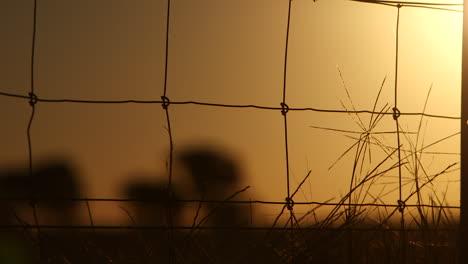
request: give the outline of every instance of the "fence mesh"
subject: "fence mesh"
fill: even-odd
[[[168,81],[172,63],[171,29],[174,22],[171,16],[176,0],[167,0],[166,11],[163,92],[159,100],[96,100],[44,98],[37,90],[36,39],[41,36],[37,23],[41,15],[41,1],[34,0],[30,66],[30,90],[27,95],[0,91],[1,96],[28,101],[31,110],[27,127],[29,186],[23,197],[13,194],[2,198],[2,202],[14,208],[29,207],[31,218],[25,219],[14,213],[14,221],[2,221],[2,230],[13,230],[33,245],[32,256],[44,263],[79,263],[80,258],[71,251],[88,251],[82,255],[91,260],[123,263],[165,261],[169,263],[205,262],[222,263],[255,262],[262,259],[277,263],[305,263],[325,261],[336,263],[401,263],[427,260],[456,262],[456,222],[446,221],[460,206],[449,206],[445,199],[429,192],[429,203],[424,203],[422,197],[439,176],[458,170],[458,163],[449,164],[435,174],[426,173],[419,157],[430,146],[459,135],[455,133],[423,146],[408,139],[413,134],[419,135],[423,118],[459,121],[461,117],[426,113],[427,98],[422,112],[404,112],[399,109],[400,30],[403,26],[400,15],[407,8],[421,8],[441,12],[458,12],[459,4],[356,0],[358,5],[380,5],[395,10],[394,83],[394,104],[377,105],[385,82],[384,78],[372,109],[361,110],[343,104],[343,109],[332,109],[290,106],[287,99],[291,42],[290,34],[295,26],[294,11],[296,1],[288,0],[284,37],[284,48],[281,102],[277,106],[213,103],[198,101],[178,101],[170,99],[171,88]],[[40,219],[41,203],[62,211],[67,208],[54,202],[57,198],[40,194],[43,185],[31,179],[37,177],[34,152],[33,129],[36,124],[36,108],[41,104],[82,104],[83,105],[144,104],[161,106],[165,115],[169,153],[167,164],[167,183],[160,191],[144,196],[113,199],[102,198],[60,197],[61,202],[84,204],[89,224],[53,224]],[[219,195],[211,195],[226,182],[211,182],[212,186],[201,186],[200,198],[181,199],[174,189],[174,134],[179,132],[172,127],[173,110],[184,105],[207,107],[211,112],[223,108],[235,110],[269,111],[281,114],[284,140],[284,186],[286,197],[278,201],[244,200],[239,198],[250,186]],[[348,133],[355,142],[338,160],[353,150],[355,154],[348,192],[337,201],[297,201],[296,196],[314,173],[311,169],[293,189],[290,164],[291,155],[289,141],[291,137],[290,116],[298,112],[350,116],[363,131],[359,132],[317,126],[316,129],[331,132]],[[133,212],[121,207],[132,221],[132,225],[116,225],[96,224],[92,207],[94,203],[136,204],[145,214],[157,210],[165,219],[159,223],[139,224]],[[396,175],[398,198],[391,203],[370,195],[369,188],[390,173]],[[261,225],[252,225],[253,205],[275,206],[273,221]],[[193,166],[192,173],[212,173],[216,178],[220,175],[205,168],[212,166],[205,152],[186,157]],[[191,224],[178,224],[174,219],[181,206],[189,204],[196,213]],[[365,159],[372,159],[370,147],[374,145],[386,154],[363,173]],[[238,225],[227,221],[236,218],[237,205],[250,211],[248,224]],[[414,133],[401,125],[400,117],[420,117],[418,132]],[[386,131],[375,131],[380,121],[390,117],[394,120],[394,129]],[[378,134],[393,136],[393,143],[389,144],[379,141]],[[352,103],[342,72],[338,70],[348,97]],[[309,206],[306,213],[296,214],[299,206]],[[405,169],[414,171],[413,179],[402,174]],[[80,233],[67,234],[67,240],[61,234],[78,229]],[[60,244],[60,240],[66,240],[72,250]],[[127,241],[135,241],[144,249],[135,249],[135,243]],[[367,115],[369,125],[359,115]],[[215,166],[228,166],[217,160]],[[114,250],[126,252],[123,257]],[[314,218],[311,224],[303,219]],[[436,152],[441,155],[458,154]],[[224,169],[222,178],[230,169]],[[208,211],[203,215],[201,207]]]

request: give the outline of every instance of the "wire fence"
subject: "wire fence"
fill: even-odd
[[[457,169],[453,163],[410,193],[404,193],[405,180],[402,174],[402,169],[408,162],[402,139],[408,132],[403,131],[399,120],[400,116],[415,116],[460,121],[460,116],[453,116],[430,114],[424,112],[400,112],[398,101],[399,46],[400,11],[405,8],[420,8],[454,12],[462,12],[456,9],[460,4],[383,1],[351,0],[363,4],[375,4],[396,8],[395,63],[394,103],[392,107],[386,106],[381,109],[364,110],[350,109],[325,109],[310,107],[301,108],[289,106],[287,101],[288,59],[292,22],[291,17],[294,1],[288,0],[287,21],[284,31],[285,41],[283,73],[282,98],[279,106],[243,105],[193,101],[171,101],[168,95],[168,67],[171,63],[170,51],[171,13],[171,3],[175,0],[167,0],[166,27],[165,34],[164,89],[160,100],[97,100],[53,99],[45,98],[36,93],[36,47],[38,8],[40,1],[34,0],[30,68],[30,90],[28,95],[0,92],[0,96],[9,97],[28,101],[31,109],[27,132],[29,160],[29,176],[33,177],[35,168],[33,166],[33,143],[31,136],[36,114],[36,105],[45,103],[88,104],[152,104],[161,106],[165,114],[169,147],[169,155],[167,181],[166,221],[164,225],[99,225],[94,223],[90,202],[102,203],[117,202],[146,202],[139,199],[126,199],[64,198],[63,201],[74,202],[86,202],[90,225],[51,225],[40,221],[38,215],[38,204],[47,198],[37,198],[37,186],[31,186],[32,193],[27,197],[3,197],[2,202],[30,202],[34,224],[25,223],[0,225],[1,229],[32,229],[37,231],[37,243],[39,250],[39,258],[44,262],[46,252],[47,230],[157,230],[167,232],[167,263],[180,263],[180,241],[178,237],[180,231],[221,230],[246,231],[265,231],[269,234],[274,231],[287,231],[281,240],[286,241],[286,245],[269,246],[276,257],[287,263],[303,263],[311,260],[303,256],[305,251],[310,250],[305,244],[308,231],[333,232],[345,232],[347,253],[343,263],[366,263],[356,257],[360,239],[355,232],[377,232],[398,233],[398,238],[395,263],[404,263],[413,258],[408,245],[420,240],[411,237],[411,233],[418,232],[425,234],[432,232],[433,240],[443,232],[456,233],[456,228],[447,226],[437,226],[433,228],[422,219],[416,228],[409,225],[407,221],[414,222],[414,217],[407,212],[410,207],[420,211],[428,209],[438,210],[436,214],[447,214],[447,210],[459,210],[460,206],[450,206],[442,203],[421,203],[411,204],[407,202],[413,197],[419,197],[421,188],[432,183],[437,176]],[[282,117],[284,140],[285,188],[287,195],[283,201],[241,200],[233,200],[239,193],[246,191],[247,187],[222,200],[196,199],[179,199],[175,196],[173,187],[174,145],[173,131],[171,125],[171,109],[180,105],[193,105],[202,107],[264,110],[280,112]],[[304,111],[349,115],[366,114],[371,115],[371,126],[361,134],[355,147],[359,150],[355,160],[359,160],[360,153],[366,151],[364,144],[374,132],[375,124],[384,117],[392,116],[395,123],[395,130],[390,133],[395,135],[394,146],[388,146],[387,157],[362,178],[358,179],[356,174],[357,166],[355,161],[349,192],[338,202],[297,202],[293,200],[304,182],[309,178],[310,171],[296,189],[292,189],[290,175],[290,160],[288,116],[293,112]],[[271,226],[237,226],[205,225],[206,219],[210,217],[210,213],[196,224],[186,226],[179,226],[174,223],[174,214],[178,204],[190,204],[199,205],[197,215],[202,204],[214,204],[212,211],[218,210],[220,205],[238,204],[251,206],[255,204],[272,205],[281,205],[282,209]],[[361,202],[355,194],[365,184],[372,183],[376,177],[393,170],[398,170],[398,199],[395,204],[379,202]],[[321,207],[333,208],[325,219],[312,226],[304,225],[294,209],[301,205],[315,206],[308,214]],[[366,226],[353,225],[362,212],[360,208],[384,208],[388,213],[378,225]],[[380,165],[394,157],[398,160],[388,169],[381,172]],[[399,215],[399,227],[386,226],[393,215]],[[280,218],[287,214],[287,222],[280,223]],[[433,248],[437,247],[432,244],[418,247]],[[338,218],[343,219],[338,226],[334,225]],[[455,245],[450,245],[452,252],[456,252]],[[456,133],[448,137],[460,135]]]

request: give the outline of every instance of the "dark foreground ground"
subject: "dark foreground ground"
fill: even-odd
[[[128,230],[115,230],[99,231],[76,229],[57,230],[42,229],[40,243],[35,232],[30,229],[18,230],[2,230],[0,238],[0,263],[11,264],[48,263],[83,263],[87,264],[116,263],[134,264],[155,263],[322,263],[403,263],[402,255],[407,263],[457,263],[456,230],[408,230],[404,233],[384,229],[376,230],[313,229],[277,230],[225,230],[221,229],[211,230],[177,230],[171,231],[146,229]]]

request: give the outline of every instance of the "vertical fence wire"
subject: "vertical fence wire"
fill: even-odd
[[[37,0],[33,0],[33,5],[32,33],[31,46],[30,71],[30,81],[29,104],[31,107],[31,112],[29,121],[27,127],[28,156],[29,170],[29,176],[32,180],[33,174],[33,152],[31,131],[36,111],[36,103],[38,102],[37,97],[35,93],[35,72],[36,46],[37,24],[37,6],[38,8]],[[36,188],[31,181],[30,184],[30,205],[32,208],[34,222],[35,228],[37,232],[37,241],[39,253],[39,262],[42,263],[43,261],[43,255],[42,234],[41,229],[38,218],[37,206],[38,204],[37,196],[38,192],[34,189]]]
[[[164,78],[164,89],[162,97],[161,95],[162,102],[162,106],[165,112],[167,124],[168,137],[169,141],[169,151],[168,174],[168,185],[169,201],[166,206],[167,210],[166,215],[167,213],[168,237],[169,263],[175,263],[175,255],[174,234],[173,211],[173,203],[174,198],[172,182],[173,162],[173,140],[169,110],[170,101],[167,95],[168,72],[169,50],[170,21],[171,5],[171,0],[167,0],[166,21],[165,44],[165,55]]]
[[[289,44],[290,26],[291,16],[292,0],[288,0],[288,4],[287,21],[286,30],[285,45],[283,75],[283,96],[281,104],[281,112],[283,117],[284,125],[284,132],[285,154],[286,176],[286,187],[287,191],[286,204],[289,211],[290,232],[291,246],[290,259],[291,263],[294,263],[295,254],[294,223],[294,218],[295,220],[293,209],[294,204],[291,196],[290,183],[289,153],[288,138],[288,129],[287,114],[289,110],[289,107],[286,102],[287,78],[288,53],[289,49]]]
[[[400,127],[399,123],[400,111],[398,108],[398,73],[399,43],[399,36],[400,16],[400,12],[402,5],[398,3],[397,8],[396,24],[395,45],[395,69],[394,92],[394,98],[393,119],[395,120],[396,128],[397,144],[398,166],[398,183],[399,197],[397,202],[399,206],[400,218],[400,263],[406,263],[406,233],[404,229],[405,227],[405,217],[404,213],[405,207],[405,203],[402,197],[402,173],[401,150]]]

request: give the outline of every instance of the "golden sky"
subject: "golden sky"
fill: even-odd
[[[136,100],[160,100],[164,86],[166,2],[150,0],[40,0],[38,7],[36,58],[36,94],[43,99]],[[249,104],[278,107],[282,101],[284,58],[288,0],[172,0],[169,40],[167,94],[171,101],[192,101],[226,104]],[[286,99],[289,106],[344,110],[342,106],[351,107],[340,73],[357,110],[371,110],[382,82],[386,78],[377,108],[394,104],[396,8],[341,0],[294,0],[292,4],[287,68]],[[35,163],[52,156],[69,157],[79,170],[88,197],[108,198],[121,196],[121,188],[134,174],[151,175],[163,179],[167,178],[166,162],[169,148],[165,114],[160,104],[129,104],[107,105],[39,102],[32,129],[33,155]],[[237,159],[245,177],[239,188],[250,185],[246,196],[253,199],[283,201],[286,195],[284,129],[281,111],[226,108],[191,105],[169,105],[176,153],[193,144],[209,144],[219,146]],[[426,113],[460,117],[462,13],[406,7],[400,9],[398,105],[401,112],[422,112],[428,89],[432,86]],[[290,111],[288,117],[291,186],[293,190],[311,169],[311,177],[295,199],[305,201],[323,201],[333,198],[337,201],[348,190],[355,148],[333,168],[328,168],[356,141],[345,134],[316,129],[311,126],[360,131],[356,115]],[[25,95],[30,91],[29,75],[32,17],[32,1],[3,1],[0,11],[0,66],[1,92]],[[26,130],[30,109],[27,100],[0,96],[2,128],[0,132],[0,168],[26,166],[28,157]],[[423,118],[424,146],[459,131],[459,120]],[[440,178],[434,188],[436,192],[449,192],[447,198],[451,205],[459,205],[459,171]],[[434,174],[460,159],[458,154],[425,154],[422,161],[429,174]],[[459,135],[425,150],[433,152],[459,153]],[[401,116],[401,128],[406,131],[417,131],[420,117]],[[388,179],[374,185],[377,194],[385,184],[389,190],[396,186],[396,171],[391,171]],[[388,114],[379,124],[377,131],[395,130],[394,120]],[[181,186],[190,184],[176,165],[174,183]],[[375,145],[371,164],[379,163],[386,155]],[[383,144],[396,147],[396,135],[380,135]],[[403,148],[409,148],[413,137],[403,139]],[[396,193],[390,193],[384,200],[396,202]],[[364,124],[369,122],[370,114],[360,114]]]

